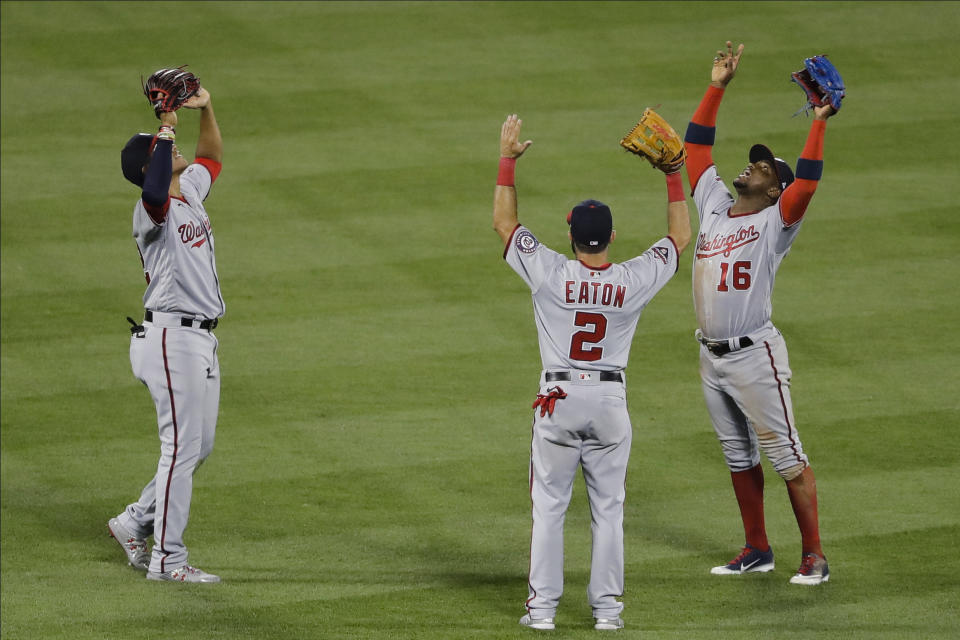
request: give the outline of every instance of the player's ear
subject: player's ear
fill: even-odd
[[[612,230],[609,241],[609,243],[613,243],[615,239],[616,235],[616,231],[614,230]]]
[[[781,195],[782,191],[778,185],[774,185],[776,186],[772,186],[767,190],[766,195],[770,198],[772,202],[776,202]]]

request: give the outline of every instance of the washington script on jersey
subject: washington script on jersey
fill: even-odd
[[[190,222],[180,225],[177,229],[180,235],[183,244],[188,244],[199,238],[192,246],[194,248],[202,246],[207,241],[210,225],[209,220],[205,218],[203,225]]]
[[[565,284],[565,303],[570,304],[581,304],[611,306],[622,308],[627,290],[625,285],[615,285],[608,283],[567,280]]]
[[[703,233],[699,234],[696,247],[696,258],[707,258],[722,254],[725,257],[729,257],[733,250],[760,239],[760,234],[752,224],[748,227],[741,227],[737,232],[727,235],[717,234],[712,240],[708,240]]]

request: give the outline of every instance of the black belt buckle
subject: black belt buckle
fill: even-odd
[[[210,331],[218,326],[218,319],[214,318],[215,319],[205,319],[199,322],[199,328],[205,330]],[[181,319],[181,326],[186,327],[193,327],[194,325],[195,319],[191,318],[183,317]]]

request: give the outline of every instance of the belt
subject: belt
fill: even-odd
[[[561,371],[555,372],[549,371],[545,373],[545,382],[566,381],[571,381],[571,373],[568,371]],[[599,371],[599,380],[603,382],[623,382],[622,373],[614,371]],[[580,379],[588,379],[593,372],[585,372],[580,374]]]
[[[753,341],[747,336],[724,341],[712,341],[702,337],[698,339],[712,354],[719,357],[727,354],[753,345]],[[732,346],[731,343],[738,346]]]
[[[205,330],[210,331],[218,326],[218,318],[206,319],[187,317],[180,317],[179,321],[181,327],[198,328]],[[144,317],[145,321],[149,322],[153,322],[155,313],[150,310],[145,310]],[[176,315],[174,314],[163,314],[156,312],[161,315]]]

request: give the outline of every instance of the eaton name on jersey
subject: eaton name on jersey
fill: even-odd
[[[737,231],[728,235],[717,234],[709,240],[703,232],[698,235],[696,250],[696,258],[707,258],[722,254],[725,257],[729,257],[733,250],[760,239],[760,234],[755,228],[753,224],[748,227],[742,227]]]
[[[565,284],[565,303],[570,304],[580,304],[610,306],[622,308],[626,294],[626,286],[608,283],[567,280]]]

